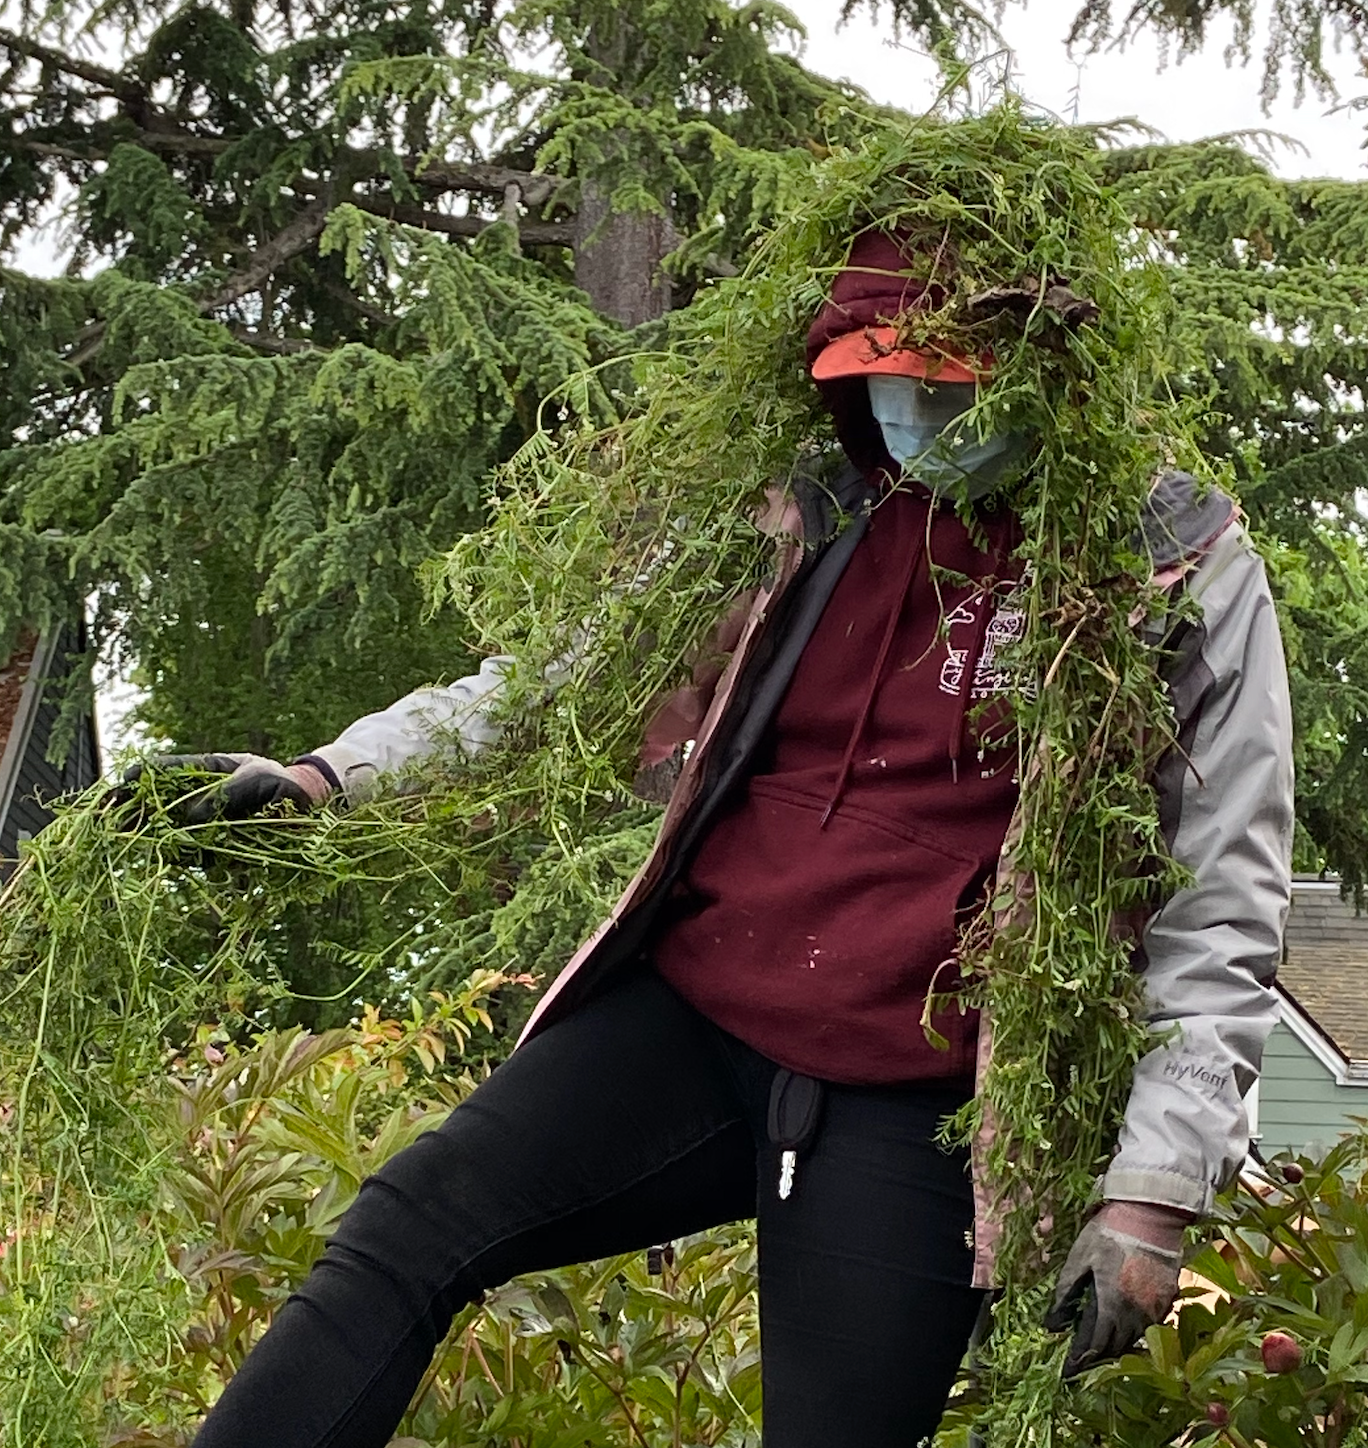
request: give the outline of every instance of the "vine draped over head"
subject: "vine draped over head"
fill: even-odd
[[[206,1019],[264,1019],[248,988],[289,927],[290,906],[316,907],[368,889],[387,935],[346,958],[369,991],[447,982],[482,966],[525,970],[564,961],[573,932],[592,924],[650,843],[640,810],[622,815],[646,718],[688,674],[719,618],[772,568],[774,546],[753,521],[766,491],[834,450],[833,423],[805,368],[804,337],[858,233],[872,227],[917,238],[937,275],[953,255],[953,283],[900,323],[904,344],[928,341],[995,360],[968,421],[1031,436],[1031,463],[1001,498],[1022,520],[1025,634],[1013,653],[1022,801],[1014,836],[1014,872],[964,939],[965,1000],[991,1011],[996,1052],[983,1095],[950,1128],[967,1140],[989,1112],[997,1127],[986,1165],[1007,1209],[1000,1261],[1014,1287],[1001,1310],[1018,1327],[1037,1309],[1039,1276],[1071,1233],[1112,1140],[1142,1036],[1127,944],[1113,923],[1146,902],[1166,872],[1145,772],[1166,740],[1167,705],[1133,618],[1147,610],[1147,563],[1132,541],[1144,499],[1163,466],[1199,468],[1182,410],[1165,400],[1159,366],[1167,297],[1118,204],[1098,180],[1096,137],[1033,117],[1011,99],[976,119],[875,122],[862,142],[813,164],[806,202],[765,237],[741,276],[715,284],[669,323],[665,349],[569,382],[543,405],[542,426],[493,480],[492,521],[428,570],[434,606],[456,603],[482,649],[514,654],[503,741],[453,772],[435,765],[428,793],[317,820],[286,816],[236,827],[175,825],[148,781],[133,804],[79,806],[39,839],[10,903],[13,930],[0,948],[12,987],[1,1006],[3,1069],[26,1089],[7,1151],[17,1211],[25,1180],[50,1178],[53,1220],[102,1204],[84,1241],[111,1281],[130,1229],[109,1224],[155,1200],[154,1137],[140,1115],[168,1035]],[[1022,1356],[998,1362],[996,1434],[1011,1443],[1054,1390],[1053,1350],[1015,1333]],[[76,1267],[54,1279],[37,1238],[28,1249],[34,1302],[51,1304]],[[55,1084],[64,1059],[80,1079],[81,1117]],[[585,850],[621,817],[629,851]],[[602,427],[605,391],[613,394],[623,420]]]
[[[589,793],[608,794],[631,773],[643,713],[677,681],[720,614],[768,569],[770,547],[749,522],[766,489],[834,445],[832,421],[804,366],[803,339],[857,233],[872,227],[919,240],[928,273],[951,282],[899,319],[901,346],[933,342],[963,356],[993,353],[969,425],[1022,432],[1034,439],[1032,463],[1000,499],[1019,513],[1029,565],[1024,636],[1012,652],[1022,800],[1013,835],[1013,873],[963,939],[967,1000],[991,1012],[995,1053],[983,1093],[950,1128],[967,1141],[991,1118],[988,1175],[1006,1212],[998,1275],[1014,1285],[1002,1311],[1020,1327],[1035,1309],[1034,1282],[1062,1253],[1115,1137],[1134,1062],[1145,1047],[1128,936],[1115,925],[1150,904],[1170,876],[1146,774],[1168,740],[1169,707],[1135,619],[1149,611],[1148,562],[1135,538],[1142,507],[1158,474],[1174,464],[1203,474],[1183,410],[1165,397],[1160,361],[1168,295],[1121,208],[1097,178],[1095,137],[1034,118],[1010,100],[977,119],[886,126],[816,168],[807,203],[766,237],[743,275],[721,283],[676,320],[671,350],[638,361],[641,408],[612,429],[573,426],[535,438],[498,474],[495,522],[452,554],[441,577],[491,647],[521,654],[523,697],[542,688],[541,669],[565,656],[573,631],[584,646],[553,706],[523,714],[522,759],[508,762],[553,832],[570,830]],[[1028,1395],[1023,1424],[1051,1379],[1017,1364],[1007,1378]]]

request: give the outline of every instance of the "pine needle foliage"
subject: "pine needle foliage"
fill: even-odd
[[[1362,501],[1368,485],[1362,382],[1368,362],[1368,242],[1362,185],[1338,180],[1283,180],[1230,140],[1175,146],[1152,144],[1100,152],[1102,172],[1145,235],[1173,291],[1175,324],[1166,340],[1164,371],[1168,387],[1192,404],[1202,451],[1232,469],[1243,508],[1264,545],[1277,595],[1292,684],[1297,754],[1298,869],[1331,870],[1360,895],[1368,872],[1368,822],[1363,785],[1368,707]]]
[[[624,348],[622,312],[581,273],[596,245],[614,237],[614,211],[663,219],[656,248],[627,267],[649,289],[667,252],[677,302],[712,269],[727,269],[788,192],[786,159],[825,139],[824,108],[859,94],[810,74],[789,53],[797,25],[782,8],[700,0],[675,5],[444,4],[391,17],[358,0],[302,11],[289,3],[91,5],[18,8],[16,31],[0,26],[0,242],[8,251],[46,226],[70,265],[58,281],[0,271],[0,361],[9,382],[0,421],[0,654],[23,626],[45,627],[93,595],[92,647],[112,650],[146,688],[143,722],[177,746],[292,753],[318,745],[357,714],[466,663],[462,623],[452,614],[419,633],[415,565],[479,523],[482,479],[529,437],[542,395]]]
[[[409,625],[421,607],[413,573],[434,549],[479,522],[483,473],[520,443],[542,393],[607,353],[615,330],[566,285],[552,283],[493,235],[467,251],[339,207],[321,240],[325,253],[363,291],[370,275],[398,273],[400,350],[378,350],[357,342],[285,355],[260,355],[167,290],[111,271],[91,286],[104,315],[104,355],[119,365],[103,428],[74,446],[71,436],[34,437],[0,457],[10,529],[33,561],[11,584],[9,625],[38,615],[58,615],[74,584],[97,592],[96,635],[113,638],[151,687],[144,714],[156,731],[183,740],[231,739],[264,752],[306,749],[337,732],[342,710],[380,706],[415,683],[458,667],[464,655],[458,622],[418,634]]]
[[[1146,35],[1157,41],[1161,67],[1197,54],[1220,38],[1226,63],[1247,66],[1254,60],[1256,31],[1263,42],[1258,94],[1267,110],[1290,79],[1296,104],[1301,104],[1308,92],[1325,101],[1338,94],[1327,60],[1328,54],[1348,52],[1361,60],[1368,51],[1368,7],[1359,0],[1283,0],[1264,8],[1249,0],[1075,0],[1047,18],[1061,24],[1060,40],[1071,49],[1087,53],[1125,46]],[[867,9],[876,19],[887,13],[895,27],[930,42],[947,61],[972,55],[984,47],[1003,44],[994,24],[1009,7],[1008,0],[980,7],[960,4],[955,0],[842,0],[843,19]]]

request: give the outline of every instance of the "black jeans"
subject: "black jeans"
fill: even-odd
[[[802,1156],[792,1197],[777,1198],[778,1151],[766,1138],[766,1110],[776,1066],[704,1020],[646,969],[531,1041],[497,1069],[441,1126],[398,1155],[366,1182],[321,1259],[235,1376],[194,1441],[199,1448],[383,1448],[456,1313],[480,1292],[520,1274],[641,1249],[727,1221],[758,1217],[765,1444],[779,1448],[909,1448],[936,1426],[978,1309],[966,1239],[972,1212],[965,1157],[943,1151],[932,1141],[939,1120],[964,1094],[943,1085],[828,1088],[820,1132]]]

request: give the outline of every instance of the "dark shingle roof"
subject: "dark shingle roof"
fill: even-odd
[[[1284,958],[1279,970],[1278,982],[1349,1061],[1368,1061],[1368,914],[1356,915],[1353,902],[1340,899],[1338,883],[1303,879],[1295,881],[1284,941]]]
[[[0,663],[0,752],[4,748],[17,717],[21,698],[33,660],[38,636],[31,631],[21,635],[15,650],[7,662]]]

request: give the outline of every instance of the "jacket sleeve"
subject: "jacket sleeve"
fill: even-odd
[[[452,743],[471,754],[497,740],[501,729],[492,716],[513,661],[511,656],[494,656],[483,660],[477,673],[445,685],[415,689],[385,709],[360,718],[344,730],[334,742],[313,750],[308,758],[321,759],[332,769],[348,799],[356,802],[371,792],[377,775],[398,772]]]
[[[1199,603],[1199,616],[1182,625],[1167,675],[1179,733],[1156,776],[1161,822],[1174,857],[1192,877],[1151,919],[1144,933],[1142,962],[1152,1030],[1164,1040],[1138,1063],[1116,1154],[1103,1180],[1104,1198],[1167,1204],[1202,1215],[1241,1167],[1248,1149],[1248,1122],[1242,1098],[1258,1076],[1264,1044],[1279,1014],[1273,985],[1289,898],[1293,819],[1292,730],[1286,670],[1276,616],[1263,567],[1241,528],[1231,526],[1189,577],[1189,592]]]

